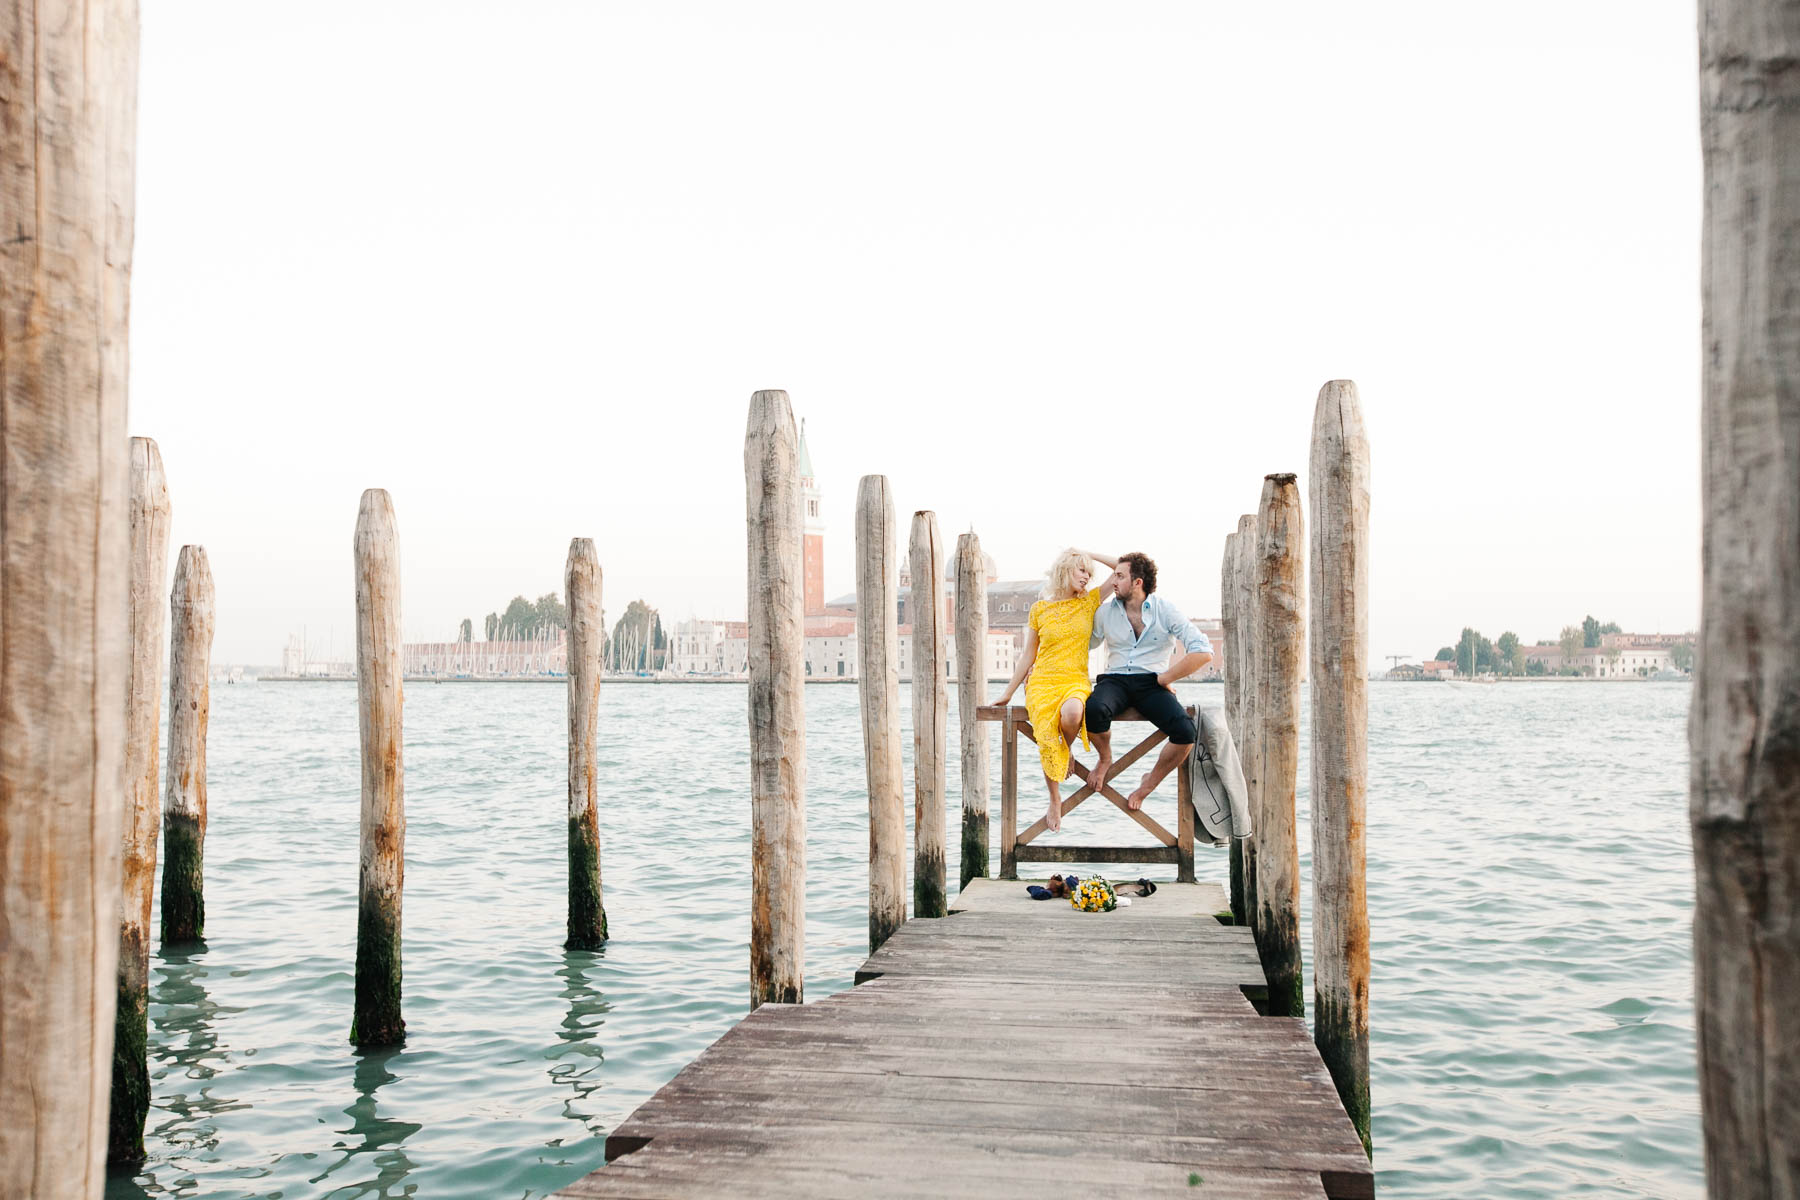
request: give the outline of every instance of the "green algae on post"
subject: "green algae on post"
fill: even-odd
[[[1367,706],[1370,479],[1369,446],[1354,382],[1335,379],[1322,387],[1316,403],[1309,471],[1309,499],[1312,513],[1309,610],[1314,623],[1308,675],[1311,691],[1311,798],[1315,1043],[1367,1151],[1371,1151],[1369,1116],[1369,999],[1370,965],[1366,883]]]
[[[597,799],[596,746],[604,635],[602,608],[602,574],[592,538],[574,538],[571,542],[564,572],[568,623],[567,701],[568,741],[568,898],[565,949],[596,950],[607,940],[607,925],[603,902]]]
[[[959,889],[966,889],[973,878],[986,878],[989,870],[989,763],[987,726],[978,719],[979,708],[986,703],[988,606],[987,601],[987,562],[976,533],[971,530],[958,538],[954,568],[955,592],[955,626],[958,708],[961,757],[962,823]]]
[[[896,519],[886,476],[865,474],[859,482],[855,522],[858,672],[859,706],[868,794],[869,846],[868,938],[870,954],[879,949],[906,920],[904,784],[899,712]]]
[[[164,595],[171,508],[160,451],[153,439],[138,437],[130,441],[130,568],[128,602],[130,651],[125,718],[125,777],[115,1022],[107,1153],[109,1163],[133,1162],[143,1159],[143,1130],[150,1101],[146,1053],[150,913],[157,866],[158,831],[162,821],[158,751],[163,655],[163,622],[168,603]]]
[[[798,1003],[803,997],[806,857],[805,782],[804,621],[799,443],[787,392],[763,389],[751,396],[744,451],[747,508],[748,690],[751,827],[750,999],[752,1009],[768,1002]]]
[[[914,917],[931,918],[947,916],[945,809],[945,765],[947,692],[945,682],[945,640],[943,627],[941,542],[935,513],[923,509],[914,513],[909,542],[909,561],[912,583],[907,612],[913,630],[911,651],[914,796]]]
[[[402,749],[403,672],[399,554],[394,509],[386,491],[371,488],[363,493],[354,540],[357,628],[357,670],[361,764],[359,903],[354,1012],[349,1039],[365,1048],[402,1043],[405,1027],[401,1012],[402,907],[405,827]]]
[[[169,691],[168,748],[164,794],[164,863],[162,893],[162,940],[165,945],[197,941],[204,937],[204,841],[207,824],[206,748],[210,708],[210,651],[215,625],[214,587],[206,552],[201,546],[185,545],[179,552],[171,601],[171,637]]]

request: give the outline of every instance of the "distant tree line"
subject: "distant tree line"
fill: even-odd
[[[520,641],[541,640],[553,637],[556,631],[567,629],[568,615],[566,606],[556,593],[545,593],[535,602],[528,601],[523,595],[515,596],[502,613],[489,613],[485,619],[485,639],[489,641]],[[459,640],[472,643],[473,628],[471,619],[465,618],[460,625]]]
[[[1541,676],[1551,672],[1542,661],[1527,661],[1522,642],[1515,633],[1508,631],[1492,642],[1472,628],[1464,627],[1457,643],[1441,647],[1435,657],[1440,661],[1454,661],[1457,675],[1471,676],[1478,674]],[[1554,673],[1573,677],[1584,672],[1572,662],[1581,649],[1601,647],[1603,635],[1622,633],[1618,622],[1601,622],[1590,614],[1578,625],[1565,626],[1553,642],[1558,646],[1563,665]],[[1692,669],[1693,647],[1683,641],[1670,647],[1673,664],[1683,671]],[[1608,656],[1617,658],[1619,652],[1613,649]],[[1552,644],[1546,640],[1537,644]]]
[[[615,623],[602,651],[605,668],[614,671],[660,670],[666,663],[669,645],[658,611],[640,599],[631,601],[624,615]],[[520,595],[513,598],[502,612],[490,612],[485,619],[485,638],[489,641],[528,641],[549,639],[568,627],[568,608],[556,593],[546,593],[533,602]],[[460,642],[473,642],[473,622],[464,618],[459,629]]]

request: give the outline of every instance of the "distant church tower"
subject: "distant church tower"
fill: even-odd
[[[817,485],[805,437],[804,423],[802,419],[799,452],[799,469],[803,508],[804,611],[807,616],[823,613],[824,606],[822,497]]]

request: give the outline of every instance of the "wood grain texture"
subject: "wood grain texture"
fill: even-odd
[[[979,720],[978,711],[987,701],[986,641],[988,621],[985,561],[978,536],[973,531],[958,536],[955,564],[955,624],[962,807],[962,830],[959,889],[967,887],[972,878],[986,877],[989,869],[989,739],[987,727]]]
[[[0,1196],[99,1196],[103,1188],[119,950],[129,631],[129,471],[126,411],[128,308],[134,214],[137,7],[129,0],[85,3],[8,3],[0,20],[0,207],[6,226],[0,242],[0,736]]]
[[[1258,744],[1256,755],[1261,812],[1256,822],[1256,913],[1252,923],[1270,985],[1270,1010],[1277,1015],[1303,1016],[1304,1004],[1299,927],[1299,872],[1295,805],[1299,748],[1300,690],[1305,650],[1304,531],[1299,492],[1294,474],[1280,473],[1266,476],[1259,514],[1256,571],[1257,604],[1256,665]]]
[[[1365,836],[1368,752],[1370,465],[1369,445],[1354,382],[1334,380],[1323,387],[1316,403],[1309,464],[1310,536],[1309,594],[1312,631],[1308,676],[1311,698],[1310,816],[1312,840],[1315,1041],[1366,1148],[1370,1147],[1369,1048],[1370,965]]]
[[[150,939],[149,930],[161,823],[159,749],[165,605],[162,587],[166,578],[171,507],[160,450],[152,438],[130,438],[129,559],[128,615],[130,647],[124,756],[126,782],[122,808],[121,877],[122,890],[117,971],[117,993],[107,1161],[132,1162],[143,1157],[142,1134],[149,1103],[147,1052],[147,995]]]
[[[1258,955],[1249,930],[1191,917],[1150,917],[1136,905],[1127,913],[1079,915],[1048,904],[1021,911],[982,911],[908,922],[858,971],[859,986],[809,1005],[765,1007],[742,1021],[614,1129],[607,1140],[608,1165],[558,1193],[563,1196],[880,1195],[984,1197],[1065,1193],[1349,1198],[1373,1196],[1373,1171],[1301,1024],[1258,1016],[1250,1001],[1264,986]],[[1190,885],[1166,884],[1147,907]]]
[[[162,808],[165,850],[163,875],[161,939],[165,945],[196,942],[204,938],[204,841],[207,823],[207,738],[210,710],[210,654],[216,619],[214,583],[206,551],[199,545],[184,545],[179,552],[171,600],[168,749]]]
[[[1245,734],[1239,742],[1241,767],[1244,773],[1249,807],[1255,821],[1261,821],[1260,750],[1264,734],[1260,718],[1260,691],[1257,673],[1257,649],[1260,620],[1256,561],[1260,532],[1257,514],[1244,514],[1239,520],[1236,536],[1237,563],[1234,572],[1239,633],[1230,653],[1239,666],[1238,703]],[[1245,917],[1238,918],[1254,927],[1257,917],[1257,855],[1261,833],[1259,825],[1250,838],[1234,839],[1240,855]]]
[[[903,758],[899,694],[897,613],[898,573],[896,518],[887,477],[869,474],[860,480],[856,508],[858,684],[869,803],[869,945],[872,953],[907,919]]]
[[[1690,724],[1690,811],[1696,874],[1694,953],[1699,1078],[1709,1193],[1712,1197],[1757,1200],[1800,1195],[1800,855],[1800,294],[1794,283],[1800,228],[1800,70],[1800,8],[1768,0],[1702,0],[1700,7],[1700,85],[1705,207],[1703,226],[1703,613]]]
[[[401,577],[396,521],[391,499],[384,489],[368,489],[362,496],[354,539],[361,786],[358,937],[352,1041],[363,1046],[397,1045],[403,1041],[405,1026],[401,1011],[402,908],[405,826],[403,775],[403,675]]]
[[[909,565],[913,584],[907,609],[912,629],[912,672],[911,711],[913,734],[914,806],[914,916],[941,917],[947,913],[945,802],[947,691],[943,666],[948,645],[944,623],[942,550],[935,514],[929,511],[914,512],[909,539]]]
[[[798,437],[786,391],[756,391],[749,405],[744,456],[747,496],[749,655],[748,713],[750,737],[752,843],[750,974],[751,1008],[768,1002],[799,1003],[804,991],[805,769],[803,572],[801,498],[798,469]]]
[[[603,611],[603,574],[592,538],[572,538],[565,565],[565,590],[568,619],[567,721],[568,725],[568,897],[565,949],[597,950],[609,937],[604,904],[598,805],[597,735],[605,635]]]

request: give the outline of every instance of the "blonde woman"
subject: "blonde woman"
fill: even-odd
[[[1072,773],[1071,758],[1073,744],[1078,735],[1089,746],[1085,720],[1086,700],[1093,687],[1086,671],[1096,609],[1105,595],[1105,587],[1095,586],[1094,561],[1116,568],[1116,558],[1070,548],[1059,555],[1049,570],[1043,598],[1032,606],[1023,651],[1014,675],[997,703],[1005,706],[1028,675],[1026,703],[1049,791],[1046,825],[1052,831],[1060,829],[1061,807],[1060,783]]]

